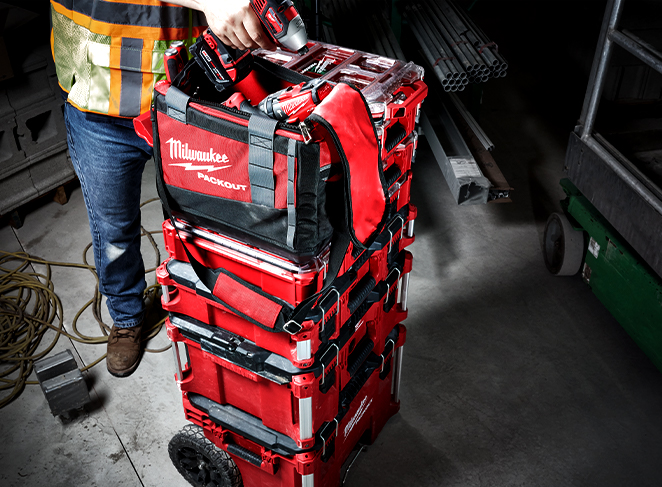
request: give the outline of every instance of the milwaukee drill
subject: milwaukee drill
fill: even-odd
[[[197,62],[218,91],[223,91],[246,77],[252,69],[252,55],[248,49],[244,51],[231,48],[223,44],[211,30],[207,29],[204,34],[200,36],[190,50]],[[276,43],[291,51],[296,51],[302,54],[307,52],[307,35],[303,21],[294,6],[291,0],[251,0],[250,4],[261,23],[266,34]]]
[[[332,90],[333,86],[324,79],[319,78],[313,80],[289,87],[269,95],[259,103],[258,109],[269,117],[284,121],[288,123],[294,123],[299,122],[306,118],[314,109]]]
[[[263,114],[275,119],[292,123],[300,122],[308,116],[313,110],[331,91],[333,87],[330,83],[322,79],[316,79],[307,82],[292,86],[269,95],[262,100],[257,107],[251,105],[244,95],[240,92],[236,92],[222,104],[252,114]]]

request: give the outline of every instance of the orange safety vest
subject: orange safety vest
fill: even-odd
[[[174,40],[183,40],[188,46],[206,29],[206,20],[201,12],[155,0],[51,0],[51,46],[60,86],[69,94],[68,99],[73,105],[84,111],[129,118],[135,117],[150,108],[154,84],[165,77],[163,53]]]

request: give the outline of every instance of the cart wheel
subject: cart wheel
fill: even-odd
[[[544,258],[547,269],[553,274],[559,276],[572,276],[579,272],[584,255],[584,231],[574,229],[565,215],[560,213],[552,213],[547,221],[544,233]]]
[[[198,487],[239,487],[243,485],[240,473],[237,466],[228,453],[218,448],[204,436],[203,429],[196,425],[187,425],[171,439],[168,449],[170,458],[181,475],[192,485]]]

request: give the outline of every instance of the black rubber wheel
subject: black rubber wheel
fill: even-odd
[[[571,276],[577,274],[581,267],[585,251],[583,231],[574,229],[566,216],[560,213],[552,213],[547,221],[544,233],[544,247],[543,251],[546,268],[553,274],[559,276]]]
[[[205,437],[202,428],[196,425],[187,425],[170,440],[168,449],[169,455],[174,465],[181,475],[192,485],[198,487],[241,487],[243,483],[237,466],[228,453],[218,448],[209,440]]]

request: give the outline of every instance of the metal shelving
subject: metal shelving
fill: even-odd
[[[597,113],[614,45],[619,46],[658,72],[662,73],[662,53],[627,30],[619,30],[623,9],[624,0],[609,0],[607,5],[579,123],[570,137],[566,157],[566,170],[569,178],[623,238],[658,275],[662,275],[662,190],[631,161],[603,137],[594,131]]]

